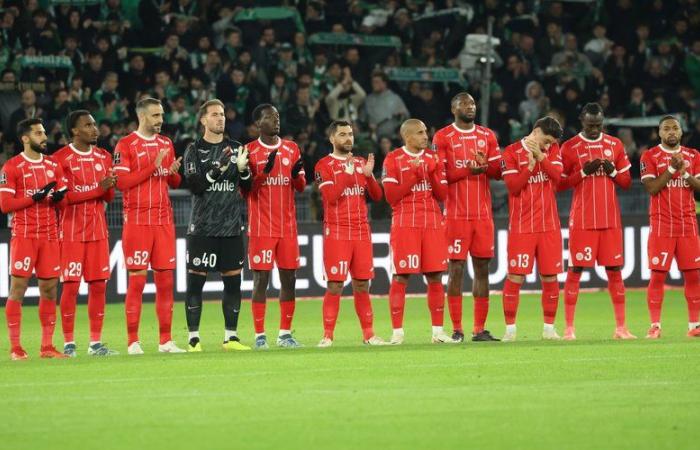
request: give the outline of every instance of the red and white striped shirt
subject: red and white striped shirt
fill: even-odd
[[[166,225],[175,223],[168,191],[168,187],[177,187],[180,182],[180,174],[169,175],[169,168],[175,159],[175,153],[173,145],[170,139],[164,136],[156,135],[151,138],[145,138],[136,131],[118,141],[114,154],[114,170],[118,178],[123,176],[132,177],[141,181],[135,185],[122,190],[123,196],[124,224],[139,225]],[[167,154],[163,159],[160,167],[156,169],[155,164],[156,155],[163,149],[167,150]]]
[[[454,123],[437,131],[433,138],[433,145],[444,165],[448,184],[448,194],[445,203],[445,215],[446,219],[472,220],[492,219],[491,196],[489,178],[499,178],[501,155],[495,133],[488,128],[476,125],[469,130],[460,129]],[[475,175],[471,174],[470,168],[477,164],[475,158],[477,152],[483,153],[486,157],[489,166],[487,172]]]
[[[79,242],[94,241],[108,238],[108,233],[105,212],[105,201],[111,201],[114,195],[114,189],[105,191],[98,185],[110,172],[112,168],[112,157],[106,150],[92,146],[87,152],[82,152],[71,144],[62,148],[52,156],[61,165],[69,191],[67,195],[67,204],[60,212],[61,239],[66,241]]]
[[[297,233],[296,213],[294,191],[302,192],[306,184],[305,173],[303,169],[296,178],[292,179],[291,172],[293,166],[301,156],[300,150],[294,142],[279,138],[276,145],[268,146],[259,139],[251,142],[246,145],[249,152],[249,164],[253,181],[252,189],[247,195],[248,208],[249,236],[268,237],[295,237]],[[268,175],[263,172],[268,159],[268,155],[277,149],[274,166]]]
[[[317,183],[322,195],[324,215],[324,237],[339,240],[371,240],[371,233],[368,221],[368,212],[366,202],[366,193],[376,202],[382,198],[382,191],[377,180],[373,177],[365,177],[362,172],[362,168],[366,162],[363,158],[353,157],[355,169],[352,174],[347,174],[344,169],[348,159],[330,154],[317,162],[315,169]]]
[[[593,174],[584,176],[581,172],[583,165],[587,162],[595,159],[608,160],[613,163],[617,172],[616,178],[618,182],[624,177],[627,188],[631,181],[629,171],[631,165],[625,152],[624,146],[620,140],[614,137],[602,133],[597,140],[590,140],[579,134],[568,140],[562,145],[561,150],[563,164],[562,183],[566,183],[566,179],[573,177],[577,178],[582,177],[581,181],[575,184],[570,214],[569,227],[575,229],[598,229],[621,228],[620,210],[616,192],[616,184],[615,179],[607,175],[602,166]]]
[[[20,153],[7,161],[0,172],[0,193],[3,197],[10,196],[19,199],[31,197],[51,182],[58,182],[51,192],[66,188],[66,183],[60,165],[50,157],[42,155],[36,160],[32,160],[24,153]],[[12,237],[18,237],[36,239],[57,240],[59,236],[58,229],[58,214],[55,206],[47,195],[43,201],[29,203],[29,206],[14,211],[11,218]]]
[[[674,173],[665,187],[655,195],[652,194],[649,209],[650,233],[656,236],[665,237],[675,237],[694,236],[698,234],[694,195],[694,191],[678,172]],[[673,154],[681,151],[685,164],[687,173],[695,177],[700,177],[700,153],[695,149],[683,147],[676,151],[667,150],[661,144],[648,150],[642,155],[640,167],[642,180],[658,177],[670,167],[670,161]]]
[[[558,215],[555,194],[562,168],[562,163],[558,144],[552,144],[546,153],[545,160],[536,163],[532,171],[528,171],[528,152],[522,140],[507,146],[503,153],[502,168],[502,174],[509,190],[509,210],[510,214],[509,229],[510,233],[537,233],[555,230],[560,230],[560,221]]]
[[[438,228],[444,225],[443,215],[436,197],[428,171],[428,166],[437,165],[435,182],[444,184],[446,190],[447,182],[444,177],[444,169],[440,160],[436,153],[424,150],[416,154],[410,153],[404,146],[392,151],[386,155],[383,166],[383,175],[382,182],[386,190],[390,189],[389,184],[394,184],[401,190],[403,195],[393,203],[387,191],[386,196],[392,207],[392,227],[431,228]],[[410,161],[418,157],[421,161],[416,170]]]

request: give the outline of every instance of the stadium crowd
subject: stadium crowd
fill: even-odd
[[[397,145],[397,127],[407,116],[424,120],[431,134],[450,120],[449,97],[466,87],[481,104],[481,71],[468,66],[464,51],[465,34],[485,32],[486,16],[495,16],[494,33],[500,40],[494,65],[489,126],[495,130],[502,146],[522,136],[537,118],[550,113],[564,125],[566,139],[575,133],[579,111],[586,102],[595,101],[603,105],[607,117],[631,118],[680,112],[689,124],[684,143],[700,148],[700,3],[695,0],[648,1],[610,0],[601,2],[515,1],[393,1],[368,2],[340,0],[285,2],[162,0],[54,1],[48,0],[0,1],[0,113],[3,149],[0,164],[18,150],[15,127],[22,118],[39,117],[48,123],[50,152],[67,143],[64,121],[68,111],[84,107],[93,113],[100,127],[100,146],[111,151],[118,140],[136,128],[135,101],[146,95],[161,99],[166,107],[166,134],[173,138],[179,155],[195,135],[197,108],[208,99],[216,97],[225,101],[229,137],[246,142],[257,135],[250,116],[254,105],[272,102],[281,112],[283,133],[299,144],[308,170],[330,150],[324,130],[332,120],[345,119],[358,124],[358,148],[377,153],[378,171],[385,154]],[[390,80],[387,74],[393,67],[449,67],[459,69],[464,84]],[[310,44],[312,35],[322,32],[399,37],[399,47]],[[658,138],[654,127],[617,129],[635,169],[642,152]],[[272,18],[252,7],[289,5]]]

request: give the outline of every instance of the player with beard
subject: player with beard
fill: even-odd
[[[137,103],[138,129],[120,140],[115,148],[114,157],[115,170],[117,174],[117,188],[123,192],[124,225],[122,236],[122,249],[129,278],[125,303],[129,355],[139,355],[144,353],[139,340],[138,333],[142,303],[142,295],[147,280],[147,268],[153,269],[156,288],[155,306],[159,324],[159,353],[180,353],[186,351],[177,347],[171,336],[174,282],[173,271],[176,265],[174,217],[169,195],[168,188],[177,188],[181,179],[179,172],[181,157],[176,158],[174,148],[170,139],[160,134],[164,113],[161,102],[153,98],[144,98]]]
[[[636,339],[625,326],[625,290],[621,270],[624,264],[623,237],[619,204],[617,199],[616,186],[627,190],[631,185],[630,164],[621,141],[613,136],[603,133],[603,109],[596,103],[588,103],[583,108],[580,116],[582,132],[567,141],[561,147],[563,167],[559,190],[574,188],[569,221],[569,268],[565,285],[565,313],[566,321],[565,340],[575,340],[574,317],[582,271],[586,268],[593,268],[596,263],[605,267],[608,283],[608,289],[613,305],[616,326],[613,339]]]
[[[60,302],[61,317],[64,339],[64,354],[71,357],[77,356],[74,334],[76,304],[81,278],[88,284],[88,311],[90,334],[88,355],[105,356],[118,354],[101,343],[101,337],[105,307],[106,283],[110,276],[110,270],[108,232],[105,213],[105,202],[111,202],[114,197],[116,180],[112,167],[112,158],[109,152],[97,147],[98,129],[95,120],[87,110],[77,110],[70,113],[67,120],[67,128],[72,137],[72,142],[52,156],[61,165],[69,191],[66,196],[67,203],[60,214],[62,292]]]
[[[224,103],[214,98],[204,103],[199,110],[199,121],[205,133],[188,146],[184,159],[184,172],[192,197],[192,207],[187,236],[187,285],[186,316],[189,333],[188,351],[195,352],[202,351],[200,342],[199,327],[202,309],[202,293],[208,272],[219,271],[224,285],[222,303],[224,319],[224,350],[251,350],[248,346],[243,345],[236,334],[241,303],[241,273],[245,257],[242,236],[244,230],[242,204],[239,188],[250,189],[251,176],[248,167],[248,154],[240,143],[224,137],[225,123]]]
[[[695,149],[681,146],[682,129],[677,118],[670,116],[664,116],[659,123],[660,144],[644,153],[641,160],[641,180],[651,197],[649,212],[650,227],[648,242],[649,267],[652,271],[647,293],[647,299],[651,320],[651,326],[646,337],[650,339],[657,339],[661,337],[661,309],[664,297],[664,283],[672,261],[675,257],[679,269],[683,272],[689,322],[687,336],[700,338],[700,245],[695,207],[694,194],[700,191],[700,153]]]
[[[448,190],[444,213],[446,219],[449,259],[448,294],[448,307],[454,330],[452,338],[460,342],[464,340],[462,324],[462,288],[464,268],[468,253],[471,257],[474,269],[474,277],[472,289],[474,299],[472,341],[497,341],[485,327],[489,306],[488,266],[494,255],[494,226],[491,204],[490,179],[499,179],[501,155],[495,133],[488,128],[475,124],[476,104],[472,96],[464,91],[454,96],[451,102],[454,122],[436,132],[433,138],[433,145],[445,167]]]
[[[57,287],[61,264],[60,257],[59,234],[56,207],[64,202],[67,189],[60,165],[44,154],[47,147],[47,137],[41,119],[31,118],[18,123],[17,132],[23,145],[23,151],[6,162],[0,172],[0,209],[4,214],[12,213],[11,225],[10,258],[11,275],[10,290],[5,310],[11,348],[10,355],[12,360],[21,360],[29,358],[19,341],[22,315],[22,302],[32,273],[36,273],[40,294],[38,311],[42,330],[40,358],[66,358],[64,354],[55,348],[52,341],[55,327]]]
[[[323,248],[325,277],[327,281],[327,289],[323,301],[323,313],[324,337],[317,346],[322,347],[330,347],[333,343],[335,327],[339,311],[341,294],[348,275],[351,275],[355,309],[360,321],[364,342],[369,345],[383,345],[384,341],[373,333],[373,315],[369,292],[370,281],[374,276],[372,243],[366,201],[366,195],[375,202],[382,199],[381,187],[373,175],[374,155],[369,153],[368,159],[353,156],[352,151],[354,140],[352,124],[345,121],[334,121],[329,128],[329,138],[333,148],[332,153],[321,159],[315,166],[316,180],[322,196],[324,216],[323,230],[324,242]]]
[[[280,328],[277,341],[278,347],[295,348],[301,346],[292,335],[291,328],[295,307],[296,270],[299,266],[299,252],[294,193],[303,191],[306,185],[305,173],[300,151],[296,143],[283,139],[279,136],[280,128],[280,117],[276,108],[269,104],[262,104],[253,109],[253,120],[260,132],[260,137],[246,145],[250,160],[249,165],[253,180],[252,187],[247,194],[249,233],[248,258],[254,281],[252,308],[256,340],[255,349],[267,349],[268,345],[265,330],[266,291],[269,283],[270,272],[275,264],[278,268],[281,286],[279,299],[280,313]]]

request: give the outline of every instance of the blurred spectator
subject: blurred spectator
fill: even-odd
[[[349,68],[343,69],[343,80],[333,88],[328,94],[325,101],[331,120],[344,120],[353,123],[357,121],[361,109],[366,96],[364,89],[353,79],[352,74]]]
[[[383,72],[377,72],[372,75],[371,81],[372,87],[372,92],[366,97],[364,110],[364,116],[369,127],[372,133],[379,139],[386,136],[392,138],[396,135],[396,131],[400,125],[409,115],[409,113],[402,99],[394,92],[388,88],[388,77]]]

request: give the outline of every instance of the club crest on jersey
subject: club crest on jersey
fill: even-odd
[[[646,163],[642,162],[640,164],[640,171],[641,173],[645,173],[646,171]]]
[[[316,171],[315,174],[315,180],[317,183],[321,183],[322,181],[322,176],[320,172]]]
[[[282,164],[286,166],[288,166],[290,164],[290,160],[286,157],[282,158]]]
[[[486,146],[486,142],[483,140],[478,140],[477,143],[478,147],[482,148]]]
[[[611,157],[613,153],[610,149],[605,149],[607,150],[603,150],[605,151],[603,152],[606,157]]]
[[[116,165],[120,164],[121,160],[121,153],[117,151],[117,152],[114,153],[113,161],[115,165]]]
[[[102,170],[102,165],[98,163],[96,164],[95,165],[95,170],[100,171]]]
[[[5,172],[3,171],[4,172],[0,172],[0,185],[4,185],[7,184],[7,176]]]
[[[193,174],[197,171],[196,170],[194,162],[188,162],[186,168],[186,173],[189,174]]]
[[[51,178],[54,177],[55,173],[50,169],[46,171],[46,173],[47,177]]]

